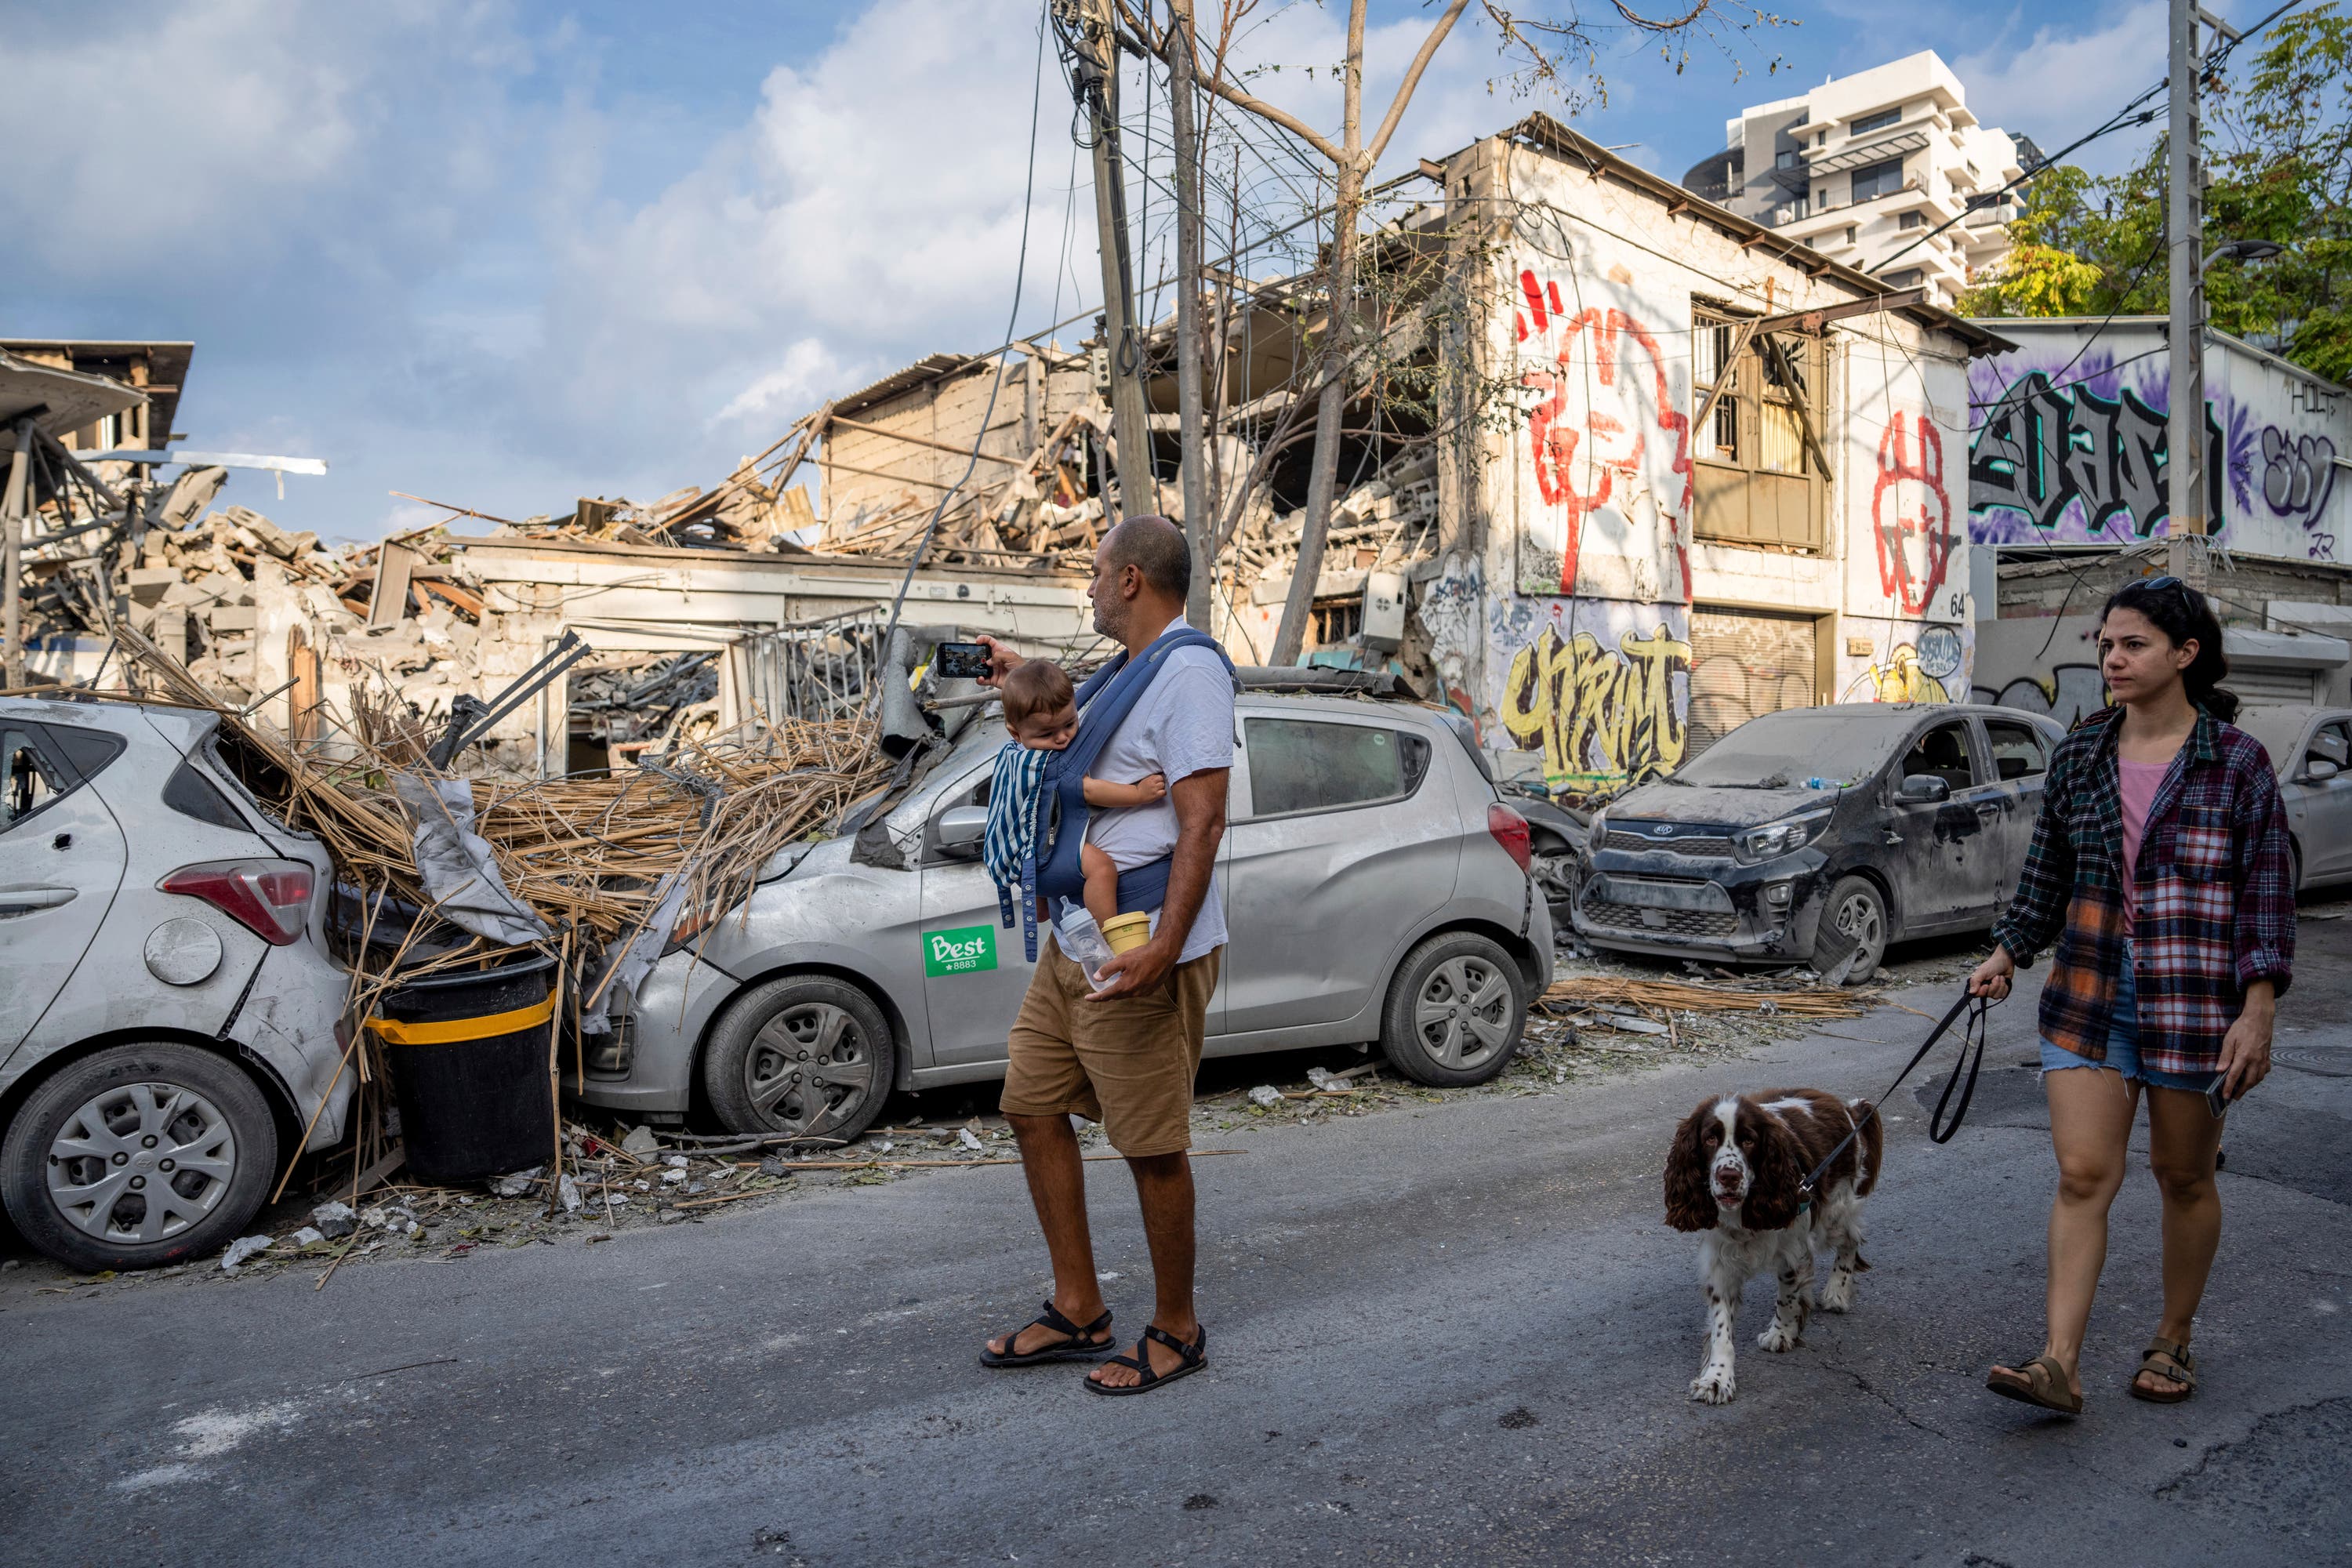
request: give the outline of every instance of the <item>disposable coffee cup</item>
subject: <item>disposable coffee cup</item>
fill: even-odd
[[[1115,916],[1100,929],[1113,956],[1123,954],[1147,944],[1150,936],[1150,918],[1149,912],[1132,912]]]

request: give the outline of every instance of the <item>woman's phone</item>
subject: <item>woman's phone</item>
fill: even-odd
[[[2224,1089],[2227,1073],[2216,1075],[2204,1092],[2210,1113],[2216,1120],[2222,1119],[2231,1101]]]
[[[977,642],[947,641],[938,644],[935,667],[937,672],[942,679],[978,679],[987,678],[991,668],[991,651],[987,645]]]

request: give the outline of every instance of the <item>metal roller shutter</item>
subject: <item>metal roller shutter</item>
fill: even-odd
[[[1815,705],[1817,679],[1817,623],[1813,617],[1695,608],[1691,614],[1692,666],[1685,757],[1695,757],[1729,731],[1759,714]]]
[[[2248,703],[2310,704],[2319,700],[2315,672],[2289,667],[2252,667],[2242,664],[2233,666],[2222,685]]]

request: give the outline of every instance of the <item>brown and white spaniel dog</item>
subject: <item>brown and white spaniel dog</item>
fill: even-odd
[[[1819,1299],[1822,1310],[1843,1313],[1852,1304],[1854,1273],[1869,1267],[1861,1258],[1861,1200],[1873,1191],[1882,1165],[1883,1129],[1866,1100],[1845,1101],[1818,1089],[1780,1089],[1753,1095],[1709,1097],[1678,1128],[1664,1173],[1667,1221],[1678,1230],[1704,1232],[1698,1267],[1710,1316],[1705,1362],[1689,1389],[1692,1399],[1719,1405],[1735,1397],[1733,1319],[1745,1281],[1760,1273],[1776,1272],[1780,1282],[1775,1316],[1757,1342],[1764,1352],[1787,1352],[1799,1344],[1810,1305],[1815,1237],[1834,1254],[1832,1272]],[[1799,1187],[1804,1177],[1858,1124],[1862,1134],[1842,1151],[1820,1181],[1809,1205],[1800,1205]]]

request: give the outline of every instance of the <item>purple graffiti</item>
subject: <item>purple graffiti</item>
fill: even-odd
[[[2099,382],[2114,383],[2113,372],[2057,386],[2045,372],[2034,371],[2008,386],[1988,406],[1970,449],[1969,498],[1973,538],[1987,543],[2053,538],[2127,542],[2153,535],[2168,515],[2166,415],[2126,386],[2107,396],[2095,389]],[[2223,463],[2213,462],[2206,474],[2210,532],[2224,532]],[[2206,412],[2208,450],[2219,454],[2226,449],[2210,401]]]

